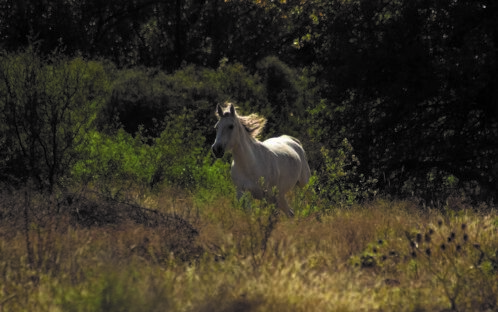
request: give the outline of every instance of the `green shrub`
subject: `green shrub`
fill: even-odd
[[[120,129],[113,137],[96,131],[92,131],[87,134],[87,138],[88,144],[80,147],[79,151],[83,157],[72,167],[72,178],[85,184],[90,183],[96,184],[96,187],[105,193],[111,193],[112,188],[120,184],[124,185],[130,181],[140,184],[149,182],[154,171],[154,167],[150,161],[146,161],[150,153],[148,151],[149,147],[141,142],[139,137],[135,138]]]
[[[203,146],[204,139],[199,132],[192,129],[193,118],[192,114],[185,113],[185,115],[177,117],[175,121],[166,124],[159,137],[153,138],[142,135],[142,131],[139,131],[133,136],[122,129],[117,130],[114,134],[107,134],[96,131],[92,131],[87,134],[88,144],[79,148],[78,152],[83,156],[73,167],[71,176],[77,181],[94,184],[99,190],[103,191],[112,197],[119,195],[119,191],[129,185],[152,188],[163,183],[180,187],[189,190],[201,188],[209,188],[223,194],[227,189],[226,176],[227,164],[219,162],[212,163],[212,155]]]
[[[332,151],[324,147],[321,148],[321,155],[323,160],[322,169],[318,174],[317,185],[318,192],[330,202],[341,205],[350,205],[360,200],[368,198],[376,194],[375,186],[375,180],[366,177],[358,171],[359,161],[353,152],[353,148],[346,138],[341,143],[340,147]]]

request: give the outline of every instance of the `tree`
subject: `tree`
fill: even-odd
[[[56,56],[45,59],[40,58],[32,48],[25,52],[3,55],[0,60],[0,103],[1,135],[4,144],[1,155],[4,166],[0,174],[3,180],[20,183],[32,180],[38,188],[53,191],[60,178],[66,175],[71,166],[79,157],[75,151],[76,146],[84,143],[85,133],[93,127],[92,123],[97,113],[108,95],[109,83],[102,65],[96,62],[87,62],[80,58],[71,59]]]

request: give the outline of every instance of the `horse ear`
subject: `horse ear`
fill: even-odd
[[[235,108],[233,104],[230,104],[230,111],[231,115],[235,116]]]
[[[217,115],[218,117],[222,117],[223,115],[223,111],[219,104],[217,104]]]

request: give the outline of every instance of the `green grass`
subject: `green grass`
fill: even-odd
[[[327,214],[316,212],[289,219],[264,202],[252,201],[250,211],[245,211],[230,197],[220,197],[204,200],[179,190],[165,189],[157,195],[135,196],[143,207],[178,218],[174,222],[151,225],[123,212],[126,206],[87,196],[82,200],[63,207],[57,217],[41,213],[48,204],[40,199],[16,200],[19,195],[3,196],[1,201],[0,238],[0,311],[359,311],[429,311],[454,310],[463,311],[494,310],[498,309],[498,217],[492,207],[469,207],[457,201],[448,204],[447,210],[429,210],[411,202],[380,200],[347,208],[326,207]],[[75,207],[81,212],[90,202],[113,211],[120,221],[94,225],[75,221]],[[292,200],[295,211],[308,204],[303,200]],[[27,204],[30,208],[27,225],[22,212]],[[190,229],[185,221],[198,232],[194,235],[188,234]]]

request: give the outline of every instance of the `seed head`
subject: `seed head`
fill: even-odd
[[[465,230],[467,226],[466,223],[462,223],[461,228],[463,230]]]
[[[440,249],[444,251],[446,248],[446,246],[443,242],[443,244],[441,244],[440,248],[442,248]]]
[[[417,243],[420,243],[422,240],[422,234],[421,233],[417,233],[416,235],[416,239]]]
[[[426,233],[424,236],[425,243],[426,242],[430,242],[431,241],[431,237],[430,234]]]
[[[412,258],[416,258],[416,253],[417,252],[413,251],[411,253]]]
[[[463,236],[463,239],[465,242],[468,241],[468,235],[466,232]]]
[[[429,248],[428,247],[425,251],[425,252],[427,256],[431,256],[431,249]]]
[[[441,227],[443,223],[443,222],[440,218],[437,222],[439,227]]]

